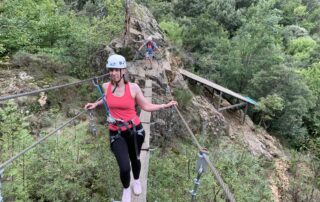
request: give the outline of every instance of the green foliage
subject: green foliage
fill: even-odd
[[[225,29],[229,31],[230,35],[233,35],[236,30],[242,25],[241,18],[242,9],[236,9],[237,6],[242,3],[246,4],[247,3],[243,1],[227,0],[214,0],[216,1],[211,1],[210,5],[208,6],[207,10],[210,16],[222,25]],[[246,2],[249,3],[250,5],[250,2]]]
[[[6,49],[5,49],[3,44],[0,43],[0,55],[3,55],[6,51]]]
[[[319,163],[320,161],[320,137],[316,137],[318,138],[312,139],[310,140],[308,144],[309,150],[315,157],[315,158]],[[320,183],[318,185],[320,188]],[[319,177],[320,179],[320,176]]]
[[[206,9],[210,3],[210,0],[204,0],[200,1],[196,0],[182,0],[178,1],[175,1],[173,5],[174,6],[173,8],[175,16],[180,17],[186,16],[189,17],[196,17],[200,15],[206,11]]]
[[[197,158],[197,151],[190,145],[175,145],[173,149],[180,151],[174,154],[173,152],[161,155],[158,151],[152,154],[149,163],[149,179],[147,201],[173,201],[180,202],[190,200],[191,196],[190,191],[194,186],[193,180],[196,176],[195,170]],[[271,196],[266,179],[267,172],[265,170],[266,162],[262,159],[258,159],[243,151],[237,149],[231,146],[226,146],[215,148],[212,155],[210,151],[209,157],[219,171],[224,181],[228,184],[231,191],[234,195],[237,201],[270,201]],[[197,201],[224,201],[225,197],[222,191],[209,167],[206,172],[201,175],[201,182],[197,191]]]
[[[173,93],[173,94],[175,98],[179,104],[179,106],[183,107],[187,107],[191,101],[191,100],[193,96],[191,92],[189,90],[180,88],[179,89],[175,89]]]
[[[265,159],[261,158],[255,157],[245,151],[242,151],[230,145],[221,146],[219,150],[215,150],[213,159],[215,159],[217,169],[220,171],[223,178],[230,188],[234,194],[236,201],[271,201],[271,192],[269,188],[269,184],[266,179],[268,174],[268,170],[271,169],[269,163]],[[250,191],[248,194],[248,189]]]
[[[314,137],[320,137],[320,63],[315,63],[317,64],[313,64],[310,68],[299,71],[304,77],[307,84],[313,94],[317,99],[315,103],[316,104],[314,108],[310,109],[310,112],[306,115],[305,122],[305,123],[308,128],[309,134]]]
[[[302,154],[292,151],[291,154],[291,159],[289,163],[290,166],[288,170],[291,176],[288,190],[283,198],[287,201],[316,201],[319,197],[319,193],[315,190],[320,188],[319,184],[320,174],[320,161],[313,158],[313,155]]]
[[[182,39],[181,37],[182,33],[182,29],[179,25],[178,23],[167,21],[163,21],[159,24],[161,28],[164,32],[165,32],[168,38],[177,45],[181,46],[182,44]]]
[[[301,70],[300,72],[304,77],[306,81],[307,84],[317,98],[318,97],[320,96],[320,62],[318,63],[313,64],[310,68]]]
[[[108,13],[100,18],[82,16],[69,10],[62,1],[46,0],[40,0],[36,2],[29,0],[14,0],[12,1],[5,1],[2,14],[3,29],[1,29],[0,39],[0,43],[9,54],[13,54],[19,50],[23,50],[30,53],[44,53],[58,58],[67,65],[66,71],[73,75],[80,77],[88,77],[90,73],[89,69],[90,63],[90,55],[103,44],[111,40],[114,36],[118,35],[121,31],[124,18],[124,11],[122,1],[106,1],[104,5]],[[97,2],[100,6],[102,2]]]
[[[7,160],[11,157],[17,154],[28,146],[34,141],[28,130],[28,122],[24,120],[23,116],[18,110],[17,106],[12,102],[8,102],[4,108],[0,108],[0,129],[1,127],[0,136],[0,162],[2,163]],[[6,167],[4,174],[7,179],[12,179],[7,183],[9,184],[5,183],[3,192],[5,197],[4,200],[8,197],[14,196],[17,201],[22,200],[28,198],[29,194],[25,188],[25,178],[23,174],[29,162],[26,160],[32,156],[33,156],[33,152],[29,152],[28,154],[24,155],[17,160],[12,163],[13,167]],[[17,183],[12,183],[13,180]]]
[[[261,71],[255,75],[255,77],[251,80],[252,86],[251,93],[256,97],[266,96],[270,94],[277,94],[285,101],[284,105],[284,109],[280,113],[276,113],[276,115],[272,122],[271,129],[274,130],[288,138],[296,145],[305,141],[307,133],[306,129],[303,125],[303,118],[307,113],[310,108],[314,107],[315,101],[314,97],[302,78],[295,72],[291,69],[284,66],[274,66],[268,71]]]
[[[15,166],[6,170],[5,177],[14,176],[10,182],[4,182],[4,197],[13,197],[18,201],[110,201],[111,198],[120,196],[121,188],[118,171],[118,167],[112,154],[109,148],[107,135],[103,126],[98,128],[98,136],[94,137],[87,134],[87,123],[81,123],[81,124],[68,128],[63,129],[62,134],[58,134],[46,140],[46,141],[27,153],[25,158],[14,164]],[[48,133],[42,133],[43,136]]]
[[[266,121],[270,121],[273,119],[274,119],[276,112],[277,114],[283,110],[284,106],[284,100],[276,94],[271,94],[273,95],[269,95],[265,98],[260,98],[258,105],[255,110],[256,110],[261,113],[261,117],[260,120],[259,125],[264,124],[264,127],[266,127]]]
[[[310,56],[310,54],[316,46],[316,41],[315,41],[310,37],[299,37],[299,38],[289,41],[288,52],[297,60],[304,60],[309,58]]]

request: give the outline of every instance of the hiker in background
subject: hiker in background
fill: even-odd
[[[108,117],[112,117],[116,121],[113,123],[109,122],[109,132],[111,149],[116,158],[120,171],[120,177],[123,187],[122,202],[131,202],[130,174],[132,168],[133,178],[133,191],[135,195],[139,195],[142,191],[140,179],[141,164],[139,156],[145,136],[145,132],[136,111],[135,106],[136,104],[140,106],[142,110],[150,112],[168,108],[178,103],[173,100],[165,104],[153,104],[145,98],[139,86],[135,83],[129,82],[126,76],[127,70],[126,61],[123,56],[114,54],[109,57],[106,66],[112,81],[102,84],[104,92],[104,99],[93,103],[87,103],[84,108],[88,110],[94,109],[98,106],[103,105],[105,100]]]
[[[138,51],[140,51],[145,45],[146,49],[145,57],[146,61],[146,65],[145,68],[149,67],[149,69],[152,69],[152,60],[154,55],[154,51],[159,51],[159,50],[156,43],[153,40],[152,36],[150,36],[146,39],[148,40],[142,44],[139,48]]]

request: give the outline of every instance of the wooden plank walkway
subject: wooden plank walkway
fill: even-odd
[[[134,195],[132,191],[132,202],[146,202],[147,194],[147,183],[148,175],[149,155],[149,150],[148,152],[150,137],[150,124],[151,114],[152,113],[141,110],[140,117],[140,119],[144,128],[145,132],[145,139],[141,149],[145,149],[140,152],[141,167],[140,178],[142,186],[142,194],[138,196]],[[151,103],[152,99],[152,81],[150,80],[146,80],[144,92],[144,95]],[[133,175],[131,175],[131,182],[133,182]]]
[[[192,73],[188,71],[183,69],[179,69],[179,72],[183,75],[194,80],[204,84],[221,92],[225,93],[234,97],[238,98],[238,99],[250,104],[255,105],[256,105],[256,102],[230,90],[219,85],[201,77]]]

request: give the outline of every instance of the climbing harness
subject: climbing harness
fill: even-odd
[[[4,169],[0,169],[0,202],[3,202],[3,198],[1,193],[2,187],[1,181],[2,181]]]
[[[207,167],[207,163],[206,163],[205,159],[204,159],[207,154],[207,152],[205,151],[199,151],[198,158],[199,156],[196,167],[197,175],[196,179],[194,181],[194,186],[193,190],[190,191],[192,196],[191,198],[191,202],[194,202],[196,199],[196,194],[198,187],[200,184],[200,179],[201,175],[205,172]]]
[[[122,127],[125,127],[127,131],[130,131],[130,134],[133,136],[134,142],[135,151],[137,159],[140,160],[140,156],[138,151],[137,136],[136,138],[137,133],[139,134],[143,133],[139,130],[139,131],[136,130],[136,126],[134,123],[133,119],[130,120],[126,122],[124,120],[120,119],[115,119],[110,113],[107,103],[105,99],[105,96],[101,89],[100,85],[98,83],[96,77],[94,80],[93,78],[93,83],[97,88],[102,99],[106,110],[106,119],[108,124],[111,124],[117,126],[118,130],[117,134],[115,135],[110,135],[110,144],[111,144],[119,138],[121,137],[121,131]],[[132,125],[132,129],[130,129],[129,125]]]

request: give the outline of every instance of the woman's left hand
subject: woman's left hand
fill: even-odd
[[[172,101],[168,102],[170,103],[164,104],[164,108],[168,108],[174,105],[178,105],[177,101],[173,100]]]

